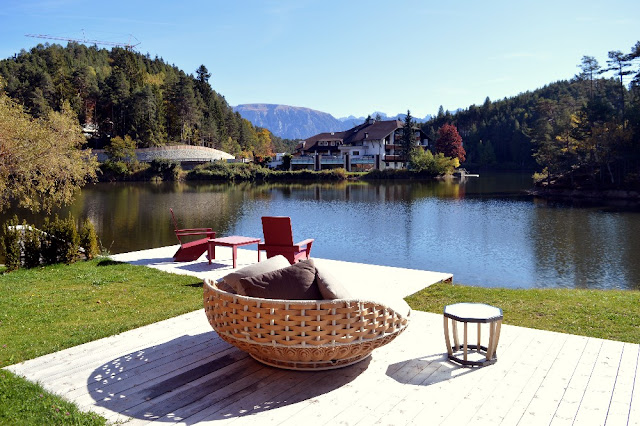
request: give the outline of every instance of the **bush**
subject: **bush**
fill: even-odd
[[[347,179],[347,172],[342,168],[321,171],[317,172],[309,170],[287,171],[276,171],[250,163],[248,164],[240,163],[230,164],[223,162],[215,162],[208,165],[197,167],[187,175],[187,179],[192,180],[213,180],[236,181],[271,181],[275,182],[282,181],[300,180],[317,181],[339,181]]]
[[[420,148],[415,148],[410,152],[409,165],[410,170],[418,173],[432,176],[436,176],[450,174],[459,166],[459,160],[456,158],[445,157],[443,153],[439,153],[434,156],[429,149],[425,151]]]
[[[70,213],[67,219],[62,220],[59,228],[60,232],[57,236],[59,240],[60,246],[59,252],[61,261],[67,264],[73,263],[77,258],[79,250],[79,236],[75,221]]]
[[[110,174],[120,176],[126,176],[131,173],[128,164],[124,162],[120,161],[114,161],[108,160],[101,164],[101,169],[104,174]]]
[[[180,164],[167,159],[158,158],[151,161],[150,166],[148,170],[149,174],[153,177],[159,177],[165,181],[175,181],[179,180],[180,173],[181,169]]]
[[[46,217],[43,229],[44,234],[40,236],[43,262],[46,264],[53,264],[63,262],[68,264],[74,262],[78,256],[79,244],[79,238],[74,219],[70,214],[68,218],[64,220],[59,219],[57,215],[52,223]]]
[[[51,222],[48,216],[45,219],[42,228],[43,233],[39,235],[40,241],[41,253],[42,261],[45,265],[49,265],[53,264],[58,263],[57,256],[57,250],[55,245],[51,236],[55,232],[54,228],[58,219],[57,216],[55,222]]]
[[[0,244],[5,260],[5,265],[8,271],[17,270],[20,266],[21,249],[20,240],[20,231],[17,229],[18,221],[17,215],[13,217],[4,224],[2,239],[0,240]]]
[[[87,260],[92,259],[99,255],[100,251],[97,234],[96,233],[95,228],[91,221],[87,218],[83,224],[80,233],[80,246],[84,251],[85,256]]]
[[[41,250],[40,233],[37,229],[23,221],[23,233],[24,265],[27,268],[31,268],[38,267],[41,262]]]

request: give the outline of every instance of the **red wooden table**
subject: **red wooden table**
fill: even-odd
[[[232,247],[233,268],[236,269],[237,247],[246,245],[257,244],[262,240],[258,238],[239,236],[228,236],[219,238],[209,239],[208,244],[208,250],[209,264],[211,264],[212,259],[215,259],[215,247],[218,246]],[[260,261],[260,252],[258,249],[258,261]]]

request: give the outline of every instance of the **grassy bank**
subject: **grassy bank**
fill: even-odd
[[[440,283],[422,290],[406,299],[413,309],[442,314],[444,306],[455,303],[466,302],[487,303],[502,308],[504,316],[504,323],[531,328],[634,343],[640,343],[640,309],[640,291],[560,289],[510,289],[473,287]]]

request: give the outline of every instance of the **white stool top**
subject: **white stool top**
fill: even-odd
[[[503,314],[501,309],[490,305],[478,303],[459,303],[445,306],[443,315],[456,321],[480,323],[484,323],[496,321],[503,318]]]

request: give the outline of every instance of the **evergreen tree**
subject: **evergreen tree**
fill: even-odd
[[[408,110],[403,124],[401,140],[401,154],[403,161],[408,161],[411,151],[415,144],[414,127],[414,122],[409,110]]]
[[[590,98],[593,99],[593,93],[594,75],[596,75],[601,68],[597,61],[594,57],[588,56],[583,56],[581,64],[579,66],[582,71],[581,77],[589,80],[590,86]]]
[[[630,57],[624,54],[620,51],[610,51],[608,54],[609,59],[607,60],[608,68],[602,70],[602,72],[614,71],[619,80],[621,117],[624,121],[625,113],[625,94],[624,77],[633,73],[628,68],[631,66]]]

